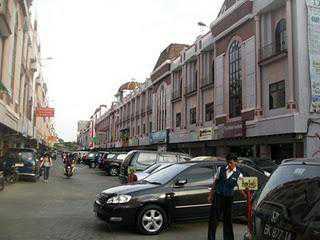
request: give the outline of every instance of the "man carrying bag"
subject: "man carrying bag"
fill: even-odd
[[[213,179],[213,185],[211,190],[209,194],[208,200],[211,205],[208,232],[208,240],[216,240],[216,227],[217,229],[219,219],[223,216],[223,240],[234,240],[233,226],[232,221],[232,209],[234,192],[234,188],[238,186],[238,180],[244,177],[236,166],[237,157],[233,154],[228,154],[226,158],[227,166],[219,167]]]

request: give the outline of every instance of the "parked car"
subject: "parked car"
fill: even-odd
[[[292,159],[290,160],[285,160],[272,175],[270,179],[259,195],[254,205],[254,234],[253,239],[306,240],[320,240],[320,159]]]
[[[257,159],[252,158],[254,159],[249,158],[239,157],[238,160],[238,162],[249,165],[250,166],[264,172],[266,176],[270,177],[270,176],[275,170],[278,166],[275,162],[270,159],[265,158]]]
[[[134,184],[129,184],[105,190],[98,194],[94,206],[94,210],[99,218],[110,223],[114,223],[122,225],[136,226],[141,233],[149,235],[158,234],[171,223],[195,220],[208,219],[211,205],[207,201],[210,186],[212,185],[213,175],[217,170],[218,167],[226,167],[225,161],[211,161],[193,162],[189,162],[174,164],[157,172]],[[233,207],[234,216],[244,216],[246,211],[246,202],[241,193],[237,191]],[[264,185],[268,178],[260,172],[246,165],[239,164],[240,171],[246,176],[258,176],[260,186]]]
[[[123,161],[126,157],[127,153],[122,153],[118,152],[120,153],[110,153],[106,155],[106,157],[103,162],[103,166],[106,173],[107,174],[113,176],[118,176],[119,174],[120,168]]]
[[[95,152],[89,152],[86,159],[86,163],[89,167],[90,168],[94,168],[96,167],[96,163],[95,161],[96,155],[99,153]]]
[[[133,178],[133,182],[142,180],[143,179],[144,179],[150,175],[154,173],[172,165],[174,164],[172,163],[157,163],[152,165],[145,170],[144,171],[135,173]]]
[[[20,179],[23,178],[28,178],[36,182],[39,177],[39,163],[37,157],[37,153],[35,149],[25,148],[10,148],[6,153],[3,158],[3,163],[8,166],[11,165],[15,165],[17,173],[18,173]]]
[[[128,182],[128,175],[132,173],[144,171],[146,169],[150,166],[156,163],[177,163],[181,162],[190,161],[191,157],[185,154],[172,152],[160,152],[154,151],[138,150],[134,150],[129,152],[121,165],[119,177],[122,182]]]

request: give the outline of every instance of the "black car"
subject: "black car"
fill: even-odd
[[[239,163],[247,164],[248,165],[259,170],[264,172],[268,177],[276,170],[278,166],[275,162],[270,159],[266,158],[259,158],[261,159],[239,157],[238,160]]]
[[[122,182],[128,182],[128,175],[131,173],[143,171],[153,164],[158,163],[176,163],[190,161],[191,157],[185,154],[172,152],[161,152],[153,151],[139,150],[135,150],[129,152],[124,160],[121,165],[119,177]]]
[[[123,161],[126,157],[127,153],[107,153],[109,154],[105,154],[105,158],[103,160],[103,167],[106,173],[107,174],[113,176],[118,176],[119,174],[120,168]]]
[[[163,169],[134,184],[130,184],[108,189],[98,194],[94,206],[94,210],[99,218],[110,223],[114,223],[132,226],[136,226],[141,233],[150,235],[159,233],[171,223],[207,219],[209,216],[209,211],[210,205],[207,200],[210,186],[212,185],[213,174],[216,172],[218,167],[225,167],[225,161],[204,161],[202,162],[194,162],[178,163]],[[244,216],[246,211],[246,201],[238,191],[236,194],[233,208],[235,217],[240,216]],[[239,164],[240,171],[246,176],[258,176],[260,185],[262,185],[267,181],[267,177],[249,166]]]
[[[272,175],[270,179],[261,192],[255,204],[254,211],[254,234],[253,239],[257,239],[262,240],[266,239],[289,240],[320,240],[320,159],[293,159],[291,160],[285,160]]]

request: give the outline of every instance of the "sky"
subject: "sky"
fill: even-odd
[[[34,0],[33,7],[33,17],[38,18],[39,33],[42,55],[43,72],[48,85],[50,106],[55,108],[55,127],[59,137],[67,141],[75,141],[77,133],[77,120],[88,120],[99,104],[105,104],[109,107],[114,99],[114,96],[120,85],[133,79],[142,83],[149,76],[161,52],[171,43],[177,43],[192,44],[198,35],[207,31],[196,24],[200,21],[209,25],[216,18],[224,0],[72,0]],[[49,57],[53,60],[45,60]]]

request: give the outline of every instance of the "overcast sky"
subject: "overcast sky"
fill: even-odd
[[[55,58],[50,61],[43,60],[45,77],[48,84],[50,105],[56,109],[55,125],[59,136],[66,141],[75,141],[77,132],[77,120],[88,120],[98,105],[103,104],[110,106],[118,87],[122,84],[134,78],[138,81],[144,81],[150,74],[161,51],[171,43],[179,43],[192,44],[201,32],[201,28],[196,23],[201,21],[209,25],[216,17],[224,0],[72,0],[34,0],[34,15],[38,21],[43,58],[50,57]]]

